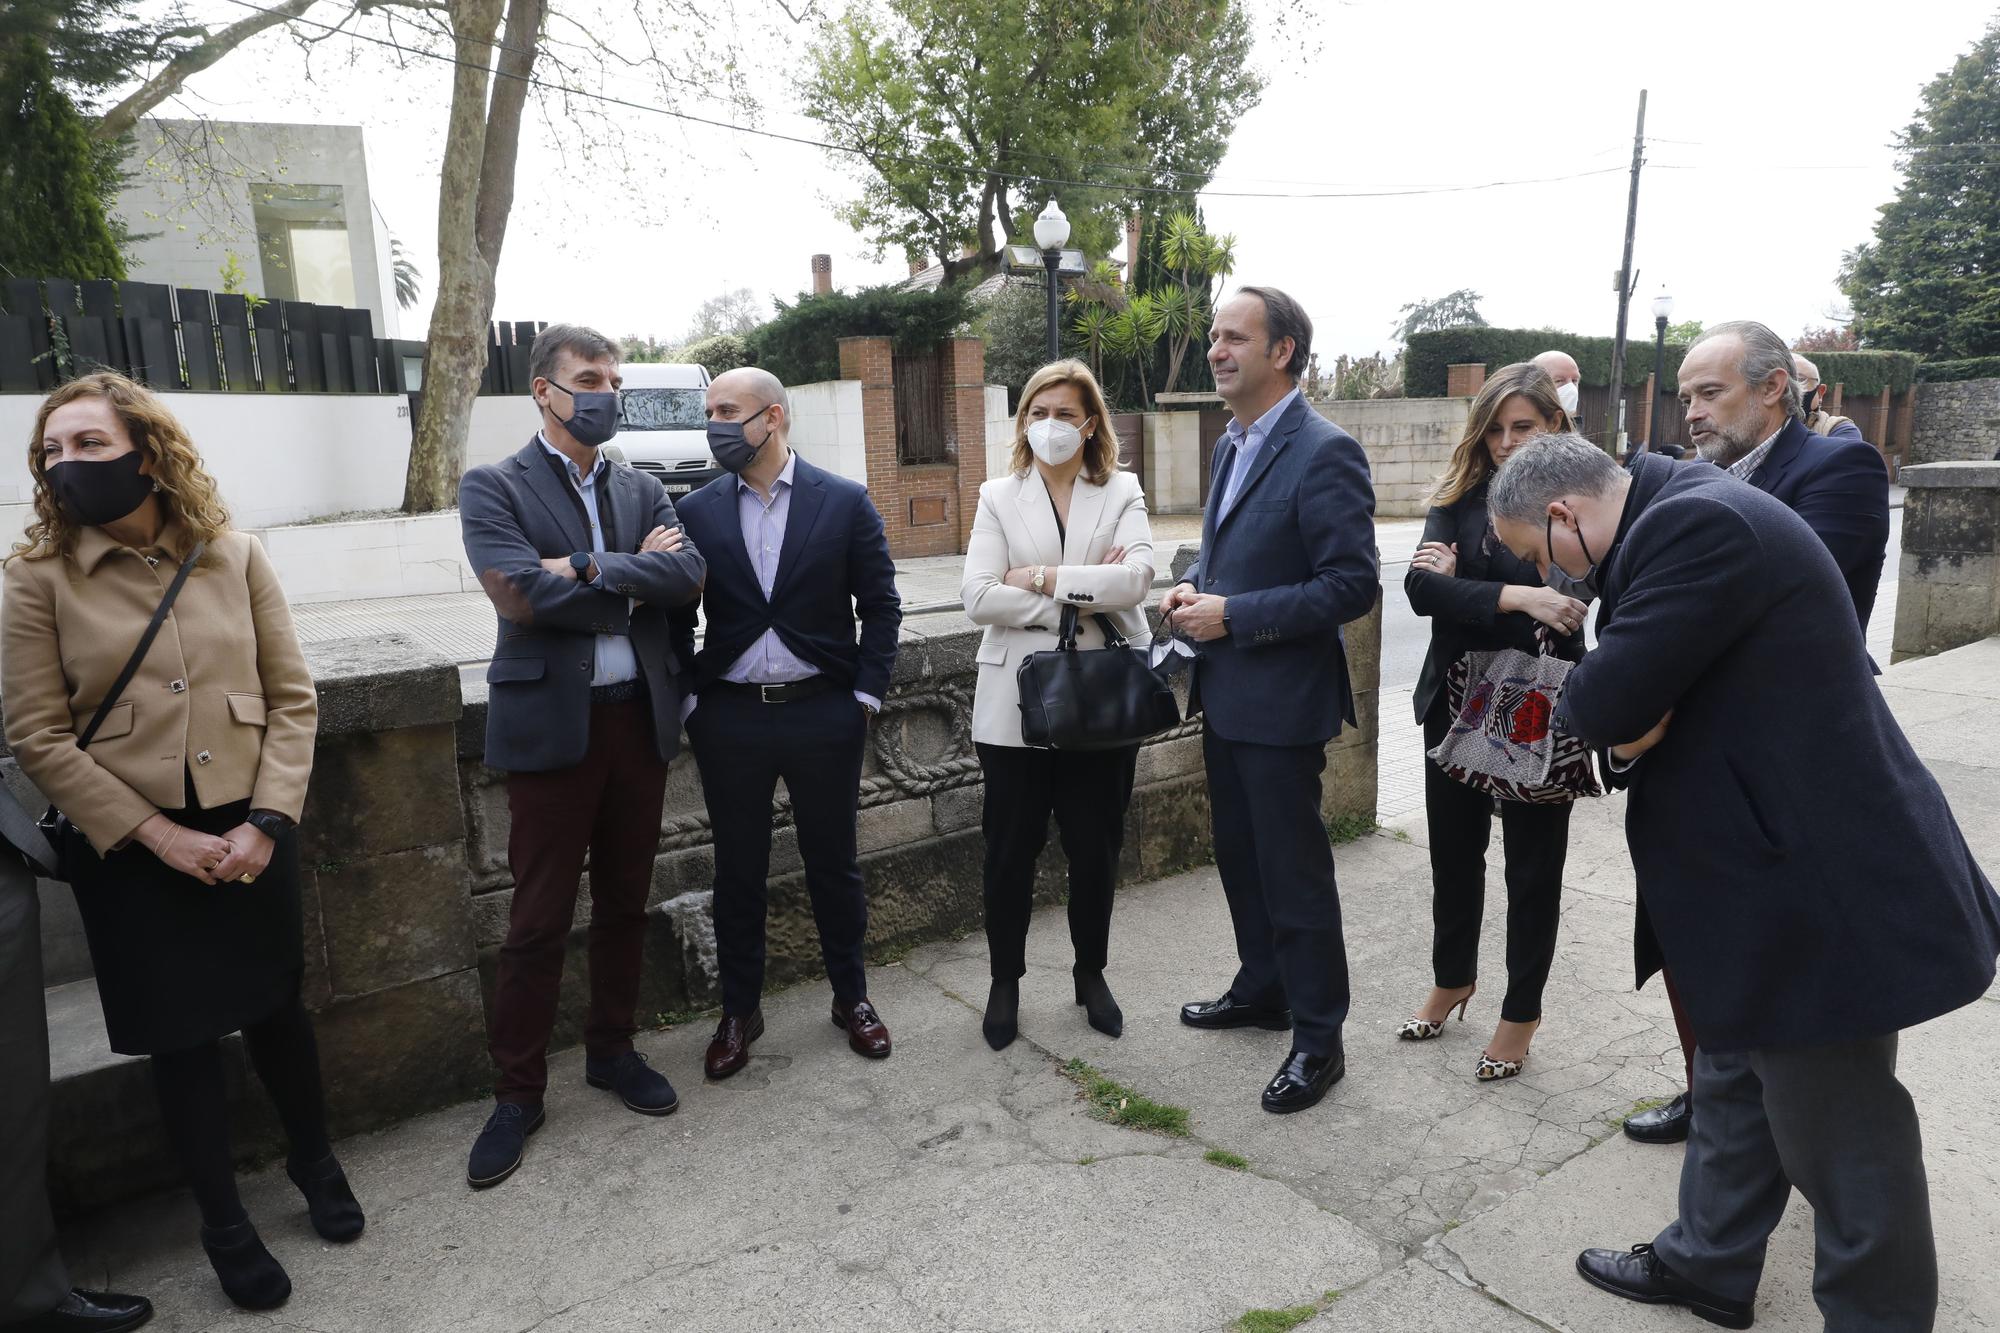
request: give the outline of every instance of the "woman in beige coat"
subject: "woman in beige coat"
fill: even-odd
[[[1016,674],[1027,653],[1055,648],[1064,605],[1078,608],[1082,649],[1105,646],[1092,614],[1106,615],[1128,641],[1143,649],[1150,638],[1143,610],[1155,573],[1145,498],[1136,478],[1120,470],[1104,394],[1086,365],[1067,359],[1045,366],[1031,377],[1020,396],[1011,473],[984,483],[965,563],[962,597],[968,618],[986,627],[979,649],[972,735],[984,775],[984,900],[992,982],[982,1030],[995,1051],[1015,1040],[1036,862],[1054,815],[1068,864],[1068,915],[1075,956],[1075,996],[1092,1026],[1115,1038],[1122,1033],[1122,1014],[1105,980],[1110,916],[1138,745],[1088,753],[1029,748],[1023,743]]]
[[[243,1308],[272,1309],[289,1297],[290,1279],[259,1238],[235,1190],[220,1039],[237,1030],[289,1136],[288,1172],[304,1194],[314,1226],[327,1240],[353,1240],[365,1222],[328,1141],[316,1044],[299,992],[303,965],[296,822],[302,811],[313,755],[318,704],[281,588],[258,540],[229,528],[227,511],[185,431],[153,393],[119,375],[97,373],[62,386],[42,404],[28,449],[36,518],[6,563],[0,640],[6,738],[24,772],[71,821],[66,850],[113,1050],[149,1056],[162,1117],[202,1212],[202,1243],[227,1295]],[[200,554],[136,673],[107,709],[87,749],[78,741],[107,699],[179,569],[198,547]]]

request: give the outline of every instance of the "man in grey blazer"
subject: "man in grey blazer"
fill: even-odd
[[[1199,644],[1189,708],[1205,713],[1204,748],[1216,859],[1233,922],[1241,967],[1222,998],[1185,1004],[1181,1021],[1199,1028],[1255,1027],[1294,1031],[1293,1050],[1262,1092],[1263,1109],[1281,1114],[1314,1106],[1345,1072],[1341,1032],[1350,998],[1334,864],[1320,805],[1326,742],[1356,719],[1339,627],[1369,612],[1379,594],[1371,476],[1360,444],[1305,403],[1296,384],[1309,355],[1312,324],[1294,300],[1274,288],[1246,287],[1216,310],[1209,359],[1219,391],[1236,415],[1216,453],[1199,560],[1161,602],[1162,617]]]
[[[0,791],[0,976],[0,1328],[9,1333],[110,1333],[139,1327],[151,1317],[152,1307],[146,1298],[73,1289],[57,1245],[46,1189],[46,1153],[50,1084],[36,873],[47,873],[54,860],[46,841],[9,792]]]
[[[666,613],[698,598],[707,572],[659,482],[600,453],[620,420],[618,354],[609,338],[581,326],[553,325],[539,334],[531,353],[532,391],[544,421],[542,431],[512,458],[467,472],[461,484],[461,516],[466,554],[499,614],[498,637],[490,665],[485,761],[508,772],[509,862],[515,885],[496,980],[488,1043],[497,1069],[496,1107],[473,1147],[466,1177],[474,1189],[498,1184],[518,1166],[527,1136],[542,1125],[547,1045],[553,1029],[565,950],[586,855],[591,869],[590,1010],[585,1032],[586,1080],[641,1114],[666,1115],[677,1107],[676,1093],[632,1046],[642,957],[644,914],[658,842],[667,766],[678,750],[682,666],[670,643]]]

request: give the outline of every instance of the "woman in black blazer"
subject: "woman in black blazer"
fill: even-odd
[[[1451,720],[1445,680],[1451,665],[1467,652],[1511,647],[1534,652],[1538,625],[1551,628],[1556,653],[1573,662],[1582,657],[1585,603],[1547,587],[1535,566],[1510,554],[1493,533],[1484,502],[1491,474],[1515,448],[1539,434],[1572,429],[1550,376],[1530,363],[1506,366],[1490,377],[1472,405],[1465,432],[1437,485],[1421,543],[1404,581],[1412,608],[1433,621],[1430,646],[1413,697],[1427,752],[1443,738]],[[1474,1072],[1482,1082],[1519,1075],[1541,1015],[1542,995],[1555,950],[1570,806],[1500,801],[1508,896],[1506,961],[1508,984],[1498,1025]],[[1455,781],[1428,759],[1425,765],[1425,796],[1433,876],[1433,991],[1398,1033],[1406,1041],[1438,1038],[1455,1007],[1461,1020],[1474,992],[1484,896],[1485,858],[1496,801],[1471,787]]]

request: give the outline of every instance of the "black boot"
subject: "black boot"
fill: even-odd
[[[314,1228],[321,1237],[331,1242],[348,1242],[359,1236],[365,1227],[364,1214],[350,1187],[337,1158],[330,1151],[322,1161],[304,1166],[288,1162],[287,1174],[304,1196]]]
[[[984,1037],[990,1047],[996,1051],[1004,1049],[1016,1039],[1018,1032],[1019,979],[996,979],[992,981],[982,1026]]]
[[[1101,970],[1085,970],[1079,965],[1073,971],[1075,983],[1076,1003],[1086,1008],[1089,1025],[1111,1037],[1117,1038],[1122,1035],[1122,1012],[1108,987]]]
[[[284,1269],[264,1245],[248,1217],[233,1225],[217,1228],[204,1225],[201,1230],[201,1242],[226,1294],[239,1307],[250,1310],[267,1310],[282,1306],[292,1292],[291,1282]]]

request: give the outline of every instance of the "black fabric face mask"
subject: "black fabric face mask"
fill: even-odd
[[[569,420],[558,419],[573,438],[587,447],[597,447],[607,442],[618,433],[619,397],[616,392],[578,392],[551,380],[550,385],[571,396],[573,411]]]
[[[770,438],[771,432],[767,429],[764,439],[753,446],[748,440],[745,428],[747,423],[711,420],[707,425],[707,439],[711,453],[718,465],[733,474],[741,474],[756,458]],[[768,411],[768,407],[758,412],[759,416]]]
[[[132,514],[154,490],[154,481],[139,471],[144,462],[144,455],[137,449],[110,460],[72,460],[49,465],[45,471],[50,489],[62,509],[75,522],[84,526],[102,526]]]

